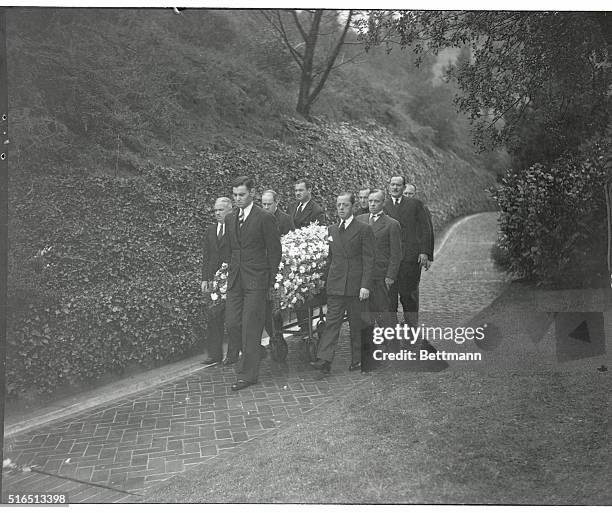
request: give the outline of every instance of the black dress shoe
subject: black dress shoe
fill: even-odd
[[[331,369],[331,362],[326,361],[321,359],[317,359],[316,361],[312,362],[311,363],[312,366],[317,369],[325,372],[329,372]]]
[[[246,388],[252,385],[256,384],[256,382],[251,382],[244,380],[239,380],[230,387],[234,391],[238,391],[242,389]]]
[[[221,359],[217,358],[207,358],[201,362],[199,362],[203,365],[211,365],[221,363]]]
[[[355,362],[357,363],[352,363],[349,367],[348,371],[353,371],[361,369],[361,362]]]
[[[223,361],[223,366],[228,366],[233,364],[237,362],[238,360],[238,356],[226,356],[226,357]]]

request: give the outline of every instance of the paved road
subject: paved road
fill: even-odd
[[[235,380],[234,369],[217,367],[200,370],[188,376],[14,436],[5,440],[4,456],[21,466],[30,466],[30,472],[3,472],[2,496],[4,502],[8,493],[68,493],[71,502],[110,503],[114,502],[133,503],[145,499],[147,490],[174,475],[191,470],[204,463],[213,464],[215,458],[230,458],[252,440],[273,433],[294,420],[344,393],[366,378],[361,375],[348,372],[349,355],[346,328],[329,378],[321,379],[300,357],[299,340],[289,340],[290,352],[287,363],[279,364],[268,358],[263,363],[259,384],[237,393],[231,391],[230,386]],[[496,237],[496,214],[487,213],[465,218],[450,230],[429,272],[424,274],[421,285],[421,321],[430,324],[437,322],[456,323],[473,315],[494,300],[504,286],[504,277],[495,270],[490,260],[490,248]]]

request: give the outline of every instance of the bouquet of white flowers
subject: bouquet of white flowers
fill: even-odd
[[[216,272],[211,283],[211,289],[206,301],[210,309],[221,308],[224,304],[227,295],[227,284],[229,264],[223,263],[221,267]]]
[[[294,308],[305,303],[321,292],[324,286],[323,275],[325,270],[326,260],[328,253],[328,228],[314,223],[308,226],[288,233],[281,238],[282,248],[282,258],[276,278],[274,287],[280,294],[280,309]]]
[[[277,307],[281,309],[294,308],[305,303],[321,292],[324,286],[323,276],[328,252],[328,228],[314,223],[308,226],[288,233],[281,238],[282,250],[282,258],[275,279],[274,285]],[[206,300],[210,308],[220,307],[225,301],[227,292],[228,264],[224,263],[216,273],[212,281],[212,288]]]

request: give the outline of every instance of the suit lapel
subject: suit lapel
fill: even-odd
[[[217,233],[218,225],[214,225],[213,232],[212,234],[215,245],[218,251],[221,246],[221,242],[222,238],[218,238]]]
[[[338,241],[339,246],[343,254],[346,254],[346,250],[344,240],[344,234],[340,231],[338,223],[333,225],[334,230],[334,234],[331,234],[333,238]]]
[[[313,208],[312,205],[312,198],[308,203],[304,209],[303,214],[304,214],[303,219],[305,219],[309,217],[311,213]]]
[[[297,208],[299,208],[300,202],[296,207],[296,213],[295,220],[299,223],[303,223],[305,219],[307,219],[312,211],[312,199],[311,199],[304,208],[301,212],[297,212]]]
[[[238,243],[240,246],[241,244],[241,238],[239,220],[239,209],[234,212],[235,219],[234,217],[234,229]]]
[[[383,212],[372,226],[374,233],[376,233],[383,229],[386,225],[385,215]]]
[[[243,224],[242,229],[243,232],[250,226],[253,216],[256,215],[256,207],[257,206],[253,205],[249,214],[245,220]]]
[[[345,232],[340,232],[339,226],[337,224],[336,227],[338,232],[339,240],[343,251],[345,255],[349,255],[346,248],[346,245],[359,231],[356,225],[357,221],[354,217],[351,223],[344,231]]]
[[[216,233],[215,229],[212,224],[211,227],[208,231],[207,234],[207,243],[208,243],[210,247],[215,247],[214,244],[216,244]]]
[[[404,201],[400,200],[400,204],[398,205],[395,204],[392,198],[389,198],[385,201],[387,201],[387,211],[388,215],[389,215],[395,219],[398,220],[400,216],[400,208],[401,210],[403,203],[404,205]]]
[[[359,227],[355,224],[357,223],[356,218],[353,218],[353,220],[344,233],[344,241],[347,242],[349,241],[356,236],[359,232]]]
[[[298,202],[295,208],[294,222],[301,223],[303,218],[304,218],[305,210],[304,211],[300,211],[299,209],[302,203]]]
[[[224,225],[223,234],[221,238],[217,238],[218,243],[218,247],[221,248],[225,245],[228,239],[228,234],[227,225],[228,224]]]

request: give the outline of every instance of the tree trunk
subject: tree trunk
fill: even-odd
[[[314,12],[310,28],[304,39],[305,46],[304,51],[303,63],[301,70],[300,87],[296,111],[307,119],[310,119],[310,111],[312,102],[310,97],[313,79],[313,69],[314,57],[319,31],[321,21],[323,14],[323,10],[318,10]]]
[[[298,99],[296,109],[297,113],[301,115],[308,120],[310,119],[310,112],[311,104],[309,101],[310,91],[312,84],[312,79],[306,71],[304,70],[301,75],[300,85]]]

